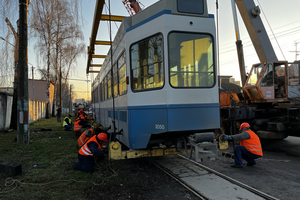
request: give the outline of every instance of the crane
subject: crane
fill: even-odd
[[[287,61],[279,61],[276,55],[260,16],[261,11],[259,7],[255,5],[254,0],[232,0],[232,5],[233,9],[237,40],[237,47],[239,59],[241,78],[243,86],[243,91],[239,96],[230,92],[229,93],[235,101],[231,101],[228,95],[226,104],[232,107],[221,106],[222,127],[228,132],[232,131],[233,135],[236,128],[236,124],[246,121],[250,123],[256,133],[260,138],[267,139],[283,139],[290,135],[296,136],[300,137],[299,130],[300,121],[298,118],[300,110],[296,103],[300,96],[299,90],[300,86],[299,75],[300,61],[296,61],[292,64]],[[237,6],[252,42],[260,62],[253,65],[248,76],[246,76],[245,68],[243,64],[243,55],[241,42],[239,37],[235,5]],[[222,97],[227,95],[222,95],[220,99],[221,105],[225,105]],[[290,110],[295,113],[291,115]]]
[[[130,15],[131,16],[135,15],[136,14],[142,10],[141,6],[144,7],[139,1],[140,0],[122,0],[122,2]]]

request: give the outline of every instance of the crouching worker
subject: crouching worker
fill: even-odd
[[[88,140],[80,149],[78,153],[78,157],[79,161],[76,162],[74,166],[74,170],[79,170],[85,172],[92,172],[93,170],[93,164],[94,160],[93,157],[94,155],[101,156],[103,153],[102,147],[104,142],[107,142],[107,136],[105,133],[101,133],[97,135],[95,135]]]
[[[88,139],[95,135],[100,134],[98,133],[103,133],[107,135],[107,138],[114,137],[116,136],[114,135],[122,135],[123,129],[122,129],[118,132],[117,133],[111,132],[113,133],[108,133],[107,130],[108,130],[112,127],[110,126],[111,127],[103,128],[104,129],[98,128],[85,130],[78,139],[78,146],[79,148],[84,145],[87,140],[88,142]]]
[[[101,132],[101,129],[99,128],[91,129],[93,128],[89,129],[88,129],[83,132],[78,139],[78,146],[79,148],[83,146],[92,136],[97,135]]]
[[[71,118],[73,116],[69,115],[65,117],[63,122],[63,126],[65,131],[69,131],[72,127],[72,123]]]
[[[84,130],[87,130],[84,128],[91,128],[91,125],[87,122],[83,116],[82,116],[78,118],[77,118],[75,123],[74,126],[74,131],[76,136],[78,137],[82,134]]]
[[[228,136],[230,135],[223,135],[223,140],[229,140],[233,139],[236,140],[240,140],[240,145],[236,145],[234,149],[234,153],[235,165],[230,166],[232,167],[237,168],[242,168],[243,166],[242,159],[246,160],[247,162],[246,166],[252,166],[256,164],[255,159],[262,157],[263,155],[262,149],[259,137],[252,131],[250,129],[250,125],[247,123],[242,123],[240,127],[240,134],[234,135]]]

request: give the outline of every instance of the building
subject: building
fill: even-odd
[[[34,121],[41,118],[45,117],[46,113],[47,93],[47,81],[45,80],[36,80],[28,79],[28,86],[29,104],[30,122]],[[53,109],[54,91],[54,83],[50,81],[49,96],[49,106],[48,110],[51,117]]]

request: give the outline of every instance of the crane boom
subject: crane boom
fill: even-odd
[[[261,19],[259,15],[260,15],[260,11],[259,7],[254,4],[253,0],[235,0],[235,2],[238,8],[243,20],[246,27],[249,35],[255,48],[257,54],[261,63],[269,61],[278,61],[277,57],[268,36]]]

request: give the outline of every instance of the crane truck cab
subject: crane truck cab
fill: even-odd
[[[252,102],[258,103],[267,102],[288,102],[287,85],[287,69],[288,61],[276,61],[274,62],[269,62],[261,63],[253,65],[249,75],[246,80],[246,82],[243,88],[246,92]]]

